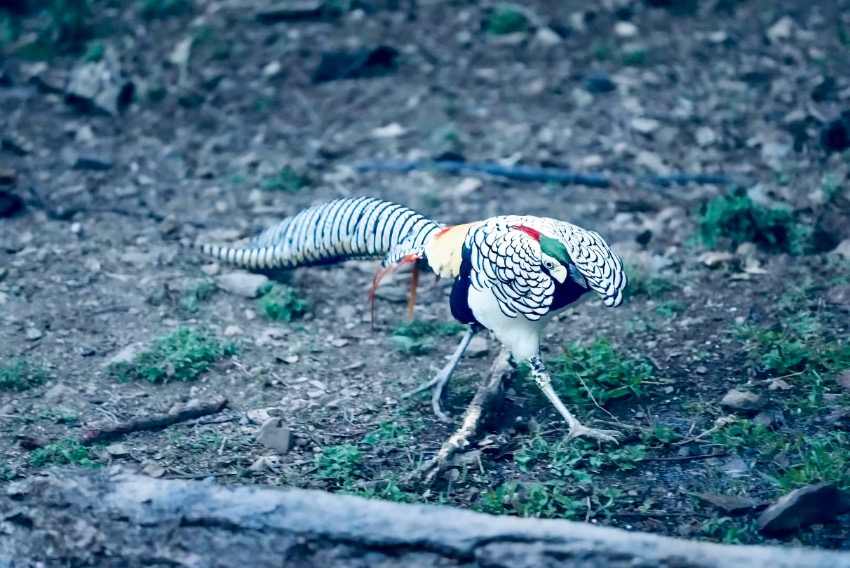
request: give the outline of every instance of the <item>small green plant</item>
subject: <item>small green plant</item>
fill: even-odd
[[[434,321],[413,320],[399,325],[393,332],[392,338],[398,350],[406,354],[419,355],[426,353],[433,346],[435,336],[453,336],[463,330],[463,326],[456,323],[442,323]]]
[[[594,400],[601,405],[613,399],[637,393],[642,382],[651,376],[652,368],[650,364],[640,359],[628,359],[621,356],[606,340],[598,339],[587,348],[574,343],[567,347],[563,355],[549,359],[548,364],[554,387],[558,393],[573,404],[590,405]]]
[[[615,45],[609,39],[595,39],[591,44],[590,49],[590,53],[593,58],[600,61],[610,60],[615,50]]]
[[[42,467],[46,465],[75,465],[93,468],[97,468],[101,465],[94,460],[90,459],[88,449],[78,443],[76,440],[70,439],[48,445],[35,450],[30,454],[29,459],[30,464],[34,467]]]
[[[567,478],[580,484],[587,485],[592,483],[593,475],[607,468],[617,468],[623,470],[630,470],[636,468],[638,463],[646,458],[646,446],[642,444],[634,444],[613,449],[602,453],[598,451],[598,446],[584,441],[576,442],[575,441],[550,443],[541,436],[536,436],[514,453],[514,460],[520,471],[531,472],[537,464],[545,464],[547,475],[562,478]]]
[[[706,520],[701,523],[699,530],[702,535],[727,544],[740,544],[748,541],[748,535],[755,534],[755,526],[751,527],[743,527],[737,522],[731,518],[727,517],[718,517]]]
[[[111,364],[109,372],[123,380],[138,378],[154,382],[163,382],[168,380],[193,381],[209,369],[212,364],[223,358],[231,356],[236,352],[235,345],[221,342],[214,336],[206,332],[185,328],[176,330],[155,340],[150,350],[140,353],[132,362]]]
[[[96,40],[86,43],[86,48],[82,56],[83,61],[88,62],[98,62],[103,58],[105,51],[105,45],[102,41]]]
[[[25,359],[18,358],[13,360],[7,365],[0,366],[0,391],[24,391],[39,385],[47,378],[48,374],[43,367],[32,364]]]
[[[63,409],[56,409],[54,410],[49,410],[41,414],[40,418],[53,421],[58,424],[75,425],[79,423],[79,417],[75,412]]]
[[[396,479],[389,479],[376,483],[376,488],[360,489],[351,489],[343,490],[342,493],[373,499],[380,499],[385,501],[411,503],[422,501],[421,493],[415,492],[407,491],[400,488]]]
[[[656,425],[642,433],[642,441],[647,444],[655,442],[662,446],[666,446],[677,440],[680,437],[674,429],[666,425],[660,424],[656,424]]]
[[[514,481],[505,483],[483,495],[475,509],[492,514],[512,514],[523,517],[576,519],[586,506],[582,500],[574,499],[564,492],[564,483],[522,483]]]
[[[735,333],[738,338],[744,341],[749,358],[760,362],[764,371],[774,376],[786,376],[795,373],[809,373],[833,375],[850,368],[850,344],[838,340],[832,341],[824,330],[820,321],[809,314],[795,317],[788,317],[780,329],[766,329],[754,327],[746,327],[738,328]]]
[[[150,19],[155,19],[164,18],[181,15],[191,12],[192,8],[192,4],[187,0],[141,0],[141,13],[143,17]]]
[[[344,487],[352,483],[362,462],[361,452],[358,447],[350,444],[323,447],[316,457],[315,465],[317,469],[315,475],[317,479],[327,481],[339,487]]]
[[[757,204],[742,190],[735,190],[725,195],[712,199],[701,207],[698,217],[700,239],[707,246],[713,249],[724,244],[735,247],[745,242],[752,242],[766,251],[778,251],[801,255],[809,249],[812,231],[810,227],[797,223],[789,209],[780,207],[768,208]]]
[[[311,183],[310,178],[306,175],[298,172],[293,168],[289,166],[285,166],[272,175],[267,177],[260,182],[259,187],[264,190],[271,191],[285,191],[294,193],[305,187],[308,187]],[[258,110],[265,110],[261,109],[258,106]]]
[[[90,0],[52,0],[49,7],[50,19],[50,30],[53,44],[60,46],[66,46],[72,49],[77,49],[81,47],[93,36],[94,32],[92,21],[92,10]]]
[[[50,0],[46,2],[33,4],[33,11],[38,10],[45,14],[42,19],[43,25],[32,36],[32,40],[21,45],[15,50],[15,55],[28,61],[48,61],[61,52],[79,53],[95,34],[90,0]],[[0,45],[16,41],[20,36],[22,27],[18,17],[0,10]]]
[[[309,303],[298,295],[295,289],[279,284],[275,284],[257,301],[261,311],[269,320],[289,322],[307,313],[309,309]]]
[[[215,282],[211,279],[203,279],[197,283],[195,287],[181,296],[179,303],[182,308],[190,312],[197,312],[199,308],[199,304],[208,300],[214,295],[217,289]]]
[[[627,298],[632,298],[638,296],[645,296],[656,299],[677,289],[669,278],[653,274],[644,268],[632,265],[626,265],[625,271],[629,279],[629,283],[625,291]]]
[[[679,302],[664,302],[656,306],[655,311],[658,315],[660,315],[664,317],[671,318],[685,311],[685,305]]]
[[[525,31],[528,25],[528,19],[524,13],[518,8],[508,5],[503,5],[498,7],[489,15],[485,21],[484,28],[485,32],[495,35],[503,35]]]
[[[363,439],[363,443],[372,445],[383,446],[399,446],[411,442],[413,439],[410,429],[395,422],[381,422],[377,429],[365,435]]]
[[[636,44],[624,46],[620,51],[620,58],[623,65],[628,66],[637,66],[644,65],[647,61],[649,57],[649,50],[643,45]]]

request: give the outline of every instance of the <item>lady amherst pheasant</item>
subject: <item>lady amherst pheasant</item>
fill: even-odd
[[[446,419],[440,407],[440,396],[475,333],[486,328],[509,349],[515,361],[527,361],[537,384],[570,426],[568,438],[584,436],[615,442],[618,432],[589,428],[581,424],[562,403],[552,387],[550,377],[540,354],[540,337],[549,320],[593,289],[608,307],[620,306],[628,280],[619,257],[613,253],[599,234],[565,222],[543,217],[507,215],[461,225],[445,227],[402,205],[373,198],[360,197],[335,200],[305,210],[269,228],[240,248],[207,244],[197,245],[202,253],[226,263],[257,272],[343,262],[347,260],[381,258],[383,267],[375,277],[373,292],[384,273],[408,262],[424,261],[439,277],[455,279],[450,297],[452,316],[469,327],[447,365],[430,381],[403,396],[408,396],[432,388],[432,405],[437,416]]]

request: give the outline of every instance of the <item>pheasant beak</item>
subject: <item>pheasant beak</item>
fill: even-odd
[[[571,264],[567,268],[568,275],[571,280],[585,289],[589,288],[586,278],[584,276],[578,269],[575,265]]]

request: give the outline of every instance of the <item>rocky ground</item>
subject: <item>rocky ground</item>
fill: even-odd
[[[778,542],[850,549],[850,530],[838,490],[850,488],[850,347],[846,341],[850,309],[850,153],[850,118],[839,119],[850,107],[850,4],[789,1],[603,2],[592,12],[581,2],[530,2],[521,7],[481,2],[337,2],[293,12],[278,6],[232,1],[93,1],[91,13],[77,20],[45,10],[0,18],[4,55],[0,65],[0,231],[0,441],[3,479],[15,480],[56,464],[127,464],[155,477],[214,478],[220,483],[318,487],[396,500],[447,503],[493,513],[566,518],[680,536],[732,542]],[[427,396],[401,401],[400,394],[434,375],[460,339],[448,310],[449,283],[422,278],[413,324],[405,321],[408,275],[401,273],[381,287],[374,327],[366,300],[376,262],[300,270],[283,276],[273,290],[205,261],[183,246],[198,239],[227,242],[245,236],[309,205],[352,194],[396,200],[448,224],[508,213],[545,214],[598,230],[628,263],[633,282],[628,302],[614,310],[589,301],[552,323],[545,343],[560,394],[588,421],[629,433],[618,447],[563,441],[566,426],[519,368],[479,442],[430,488],[401,485],[398,480],[434,454],[455,426],[435,420]],[[363,172],[350,167],[363,161],[433,159],[438,157],[565,168],[612,177],[609,188],[433,171]],[[229,406],[215,415],[86,447],[77,441],[84,431],[223,397]],[[498,348],[487,339],[463,361],[444,405],[456,417],[460,416]],[[743,187],[736,195],[724,184],[658,185],[651,177],[682,173],[724,175]],[[807,488],[769,522],[759,512],[782,494]],[[806,517],[806,500],[837,505],[820,517]],[[335,50],[367,54],[343,61]]]

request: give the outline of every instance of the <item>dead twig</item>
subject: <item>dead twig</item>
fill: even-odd
[[[135,419],[101,428],[87,430],[78,440],[81,445],[90,445],[94,443],[115,439],[130,433],[144,431],[159,430],[178,423],[217,413],[224,409],[227,404],[227,398],[222,398],[213,401],[186,406],[174,412]]]
[[[492,365],[488,378],[480,384],[476,393],[464,414],[461,426],[442,446],[435,457],[423,464],[408,477],[406,481],[412,481],[417,478],[422,479],[425,484],[431,483],[437,474],[445,468],[455,453],[469,445],[471,440],[476,434],[484,416],[495,401],[501,389],[502,382],[513,373],[513,367],[510,362],[510,354],[506,349],[502,349]]]

